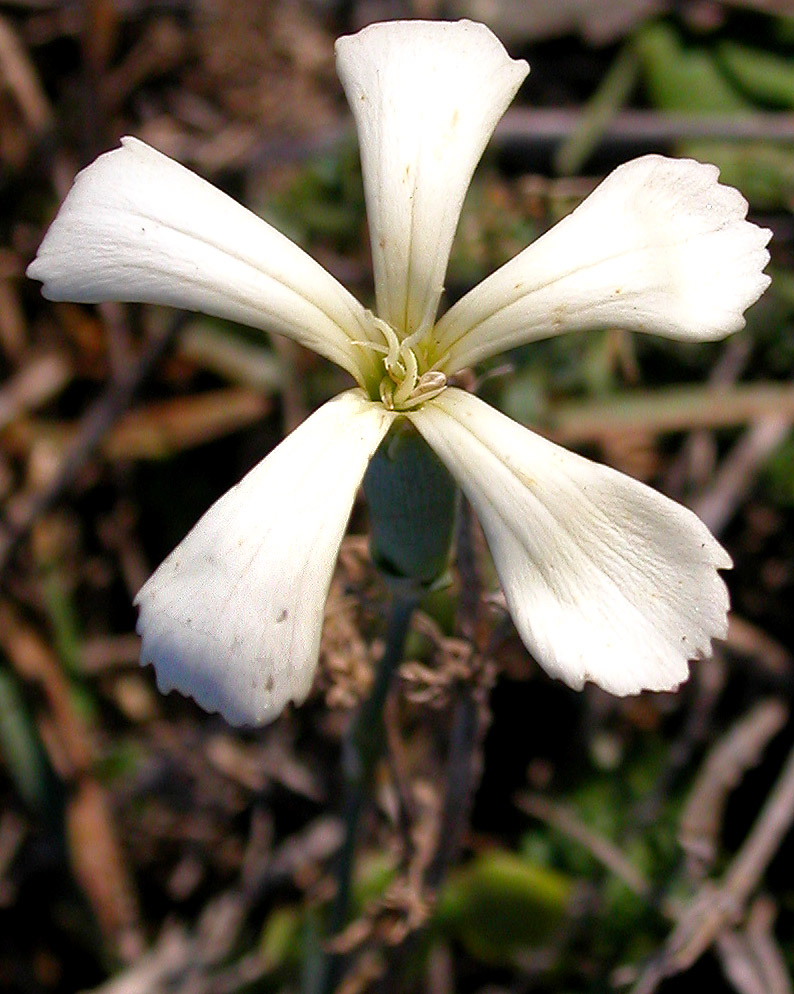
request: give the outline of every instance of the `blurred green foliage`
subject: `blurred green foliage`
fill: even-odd
[[[491,849],[481,853],[451,874],[441,893],[434,918],[434,927],[442,934],[462,944],[470,954],[484,962],[509,964],[517,953],[545,944],[557,933],[568,911],[573,891],[572,881],[561,872],[542,866],[509,851]]]
[[[687,43],[678,29],[671,22],[655,22],[640,29],[632,41],[640,62],[644,86],[651,103],[660,110],[693,114],[746,115],[769,104],[790,110],[794,107],[794,67],[790,54],[780,55],[753,50],[735,41]],[[767,141],[737,141],[691,140],[680,143],[680,154],[716,164],[720,168],[722,181],[739,188],[754,206],[767,209],[791,206],[794,195],[794,152],[790,144]]]

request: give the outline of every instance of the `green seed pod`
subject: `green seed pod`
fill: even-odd
[[[370,547],[373,561],[387,576],[400,580],[411,580],[428,587],[440,580],[449,568],[459,491],[453,478],[414,427],[405,419],[399,419],[391,429],[369,464],[363,483],[370,519]]]

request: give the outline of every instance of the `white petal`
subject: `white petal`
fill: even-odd
[[[613,326],[688,340],[718,339],[744,327],[743,312],[760,296],[771,280],[762,271],[770,258],[765,246],[772,234],[746,221],[747,203],[736,189],[718,184],[718,168],[696,162],[649,155],[620,166],[571,214],[455,304],[437,325],[438,353],[452,352],[445,370],[448,374],[520,344],[569,330]]]
[[[105,154],[79,173],[27,274],[44,282],[43,294],[50,299],[91,303],[112,300],[158,303],[199,311],[286,335],[337,362],[362,382],[360,367],[366,352],[349,341],[366,338],[366,311],[327,271],[281,233],[190,170],[134,138],[123,138],[122,147]]]
[[[375,273],[378,313],[402,336],[433,323],[442,289],[452,241],[471,176],[497,123],[529,70],[525,62],[511,60],[498,40],[484,25],[467,22],[434,22],[412,21],[373,24],[355,35],[341,38],[336,42],[337,68],[356,121],[360,146]]]
[[[579,690],[588,679],[616,695],[633,694],[643,689],[668,690],[677,687],[688,675],[687,659],[710,655],[710,639],[726,635],[728,592],[717,570],[731,567],[730,558],[695,514],[633,479],[567,451],[520,426],[470,394],[450,388],[410,417],[458,480],[481,520],[514,622],[524,642],[547,672]]]
[[[290,700],[301,702],[309,691],[317,663],[324,607],[338,551],[356,492],[370,458],[387,431],[393,417],[379,405],[367,401],[360,390],[352,390],[327,403],[298,428],[236,486],[214,504],[141,589],[136,599],[140,612],[137,630],[143,639],[141,661],[155,665],[160,690],[175,689],[194,698],[206,710],[219,712],[233,725],[260,725],[275,719]]]

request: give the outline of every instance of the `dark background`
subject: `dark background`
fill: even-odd
[[[159,697],[151,670],[138,670],[133,596],[149,573],[213,501],[320,403],[347,384],[345,374],[296,346],[217,321],[141,306],[48,304],[23,274],[76,171],[125,134],[135,134],[203,174],[296,239],[369,305],[372,281],[357,150],[332,58],[334,37],[387,16],[480,17],[533,69],[474,177],[446,281],[453,299],[569,211],[614,165],[648,150],[709,160],[750,200],[750,218],[772,229],[772,287],[748,315],[747,329],[722,343],[687,345],[610,330],[532,345],[496,362],[480,393],[519,421],[648,482],[698,510],[733,556],[731,634],[678,694],[616,700],[591,687],[580,695],[548,679],[521,647],[495,596],[482,601],[474,643],[462,639],[457,587],[425,606],[387,709],[388,745],[360,843],[345,990],[690,992],[702,989],[781,994],[792,991],[794,882],[787,826],[794,814],[788,705],[792,682],[794,559],[794,276],[792,266],[794,175],[794,10],[785,2],[462,2],[186,2],[24,0],[0,5],[0,558],[0,989],[16,992],[312,990],[339,836],[340,743],[382,645],[385,592],[367,557],[365,508],[357,504],[329,601],[319,676],[309,702],[258,733],[238,733],[177,696]],[[466,724],[465,775],[452,836],[440,834],[450,740]],[[498,592],[476,524],[465,540],[488,591]]]

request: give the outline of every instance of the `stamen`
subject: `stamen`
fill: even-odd
[[[412,388],[409,381],[405,380],[398,385],[394,391],[393,397],[393,401],[396,407],[400,408],[404,406],[405,402],[409,399],[412,394]]]
[[[445,389],[447,382],[445,374],[439,368],[446,361],[447,355],[436,361],[431,368],[420,373],[420,363],[426,363],[427,344],[420,341],[427,336],[428,328],[424,325],[401,342],[396,332],[386,321],[370,314],[373,326],[383,337],[385,345],[361,341],[352,344],[365,346],[382,355],[385,374],[379,383],[378,390],[381,401],[388,410],[409,410],[438,395]],[[413,349],[420,344],[419,354]]]
[[[388,349],[386,346],[377,344],[369,341],[359,340],[351,340],[350,344],[353,345],[368,348],[385,355],[388,354]]]
[[[403,348],[413,349],[425,336],[429,330],[429,326],[426,324],[422,324],[418,329],[404,339],[402,343]]]
[[[447,385],[447,378],[445,374],[439,371],[430,370],[426,372],[420,377],[416,388],[423,391],[436,390],[441,390]]]
[[[422,375],[412,395],[407,398],[400,406],[402,410],[406,410],[414,408],[440,394],[446,389],[446,376],[442,373],[431,373]],[[433,378],[429,380],[424,379],[429,376]]]
[[[394,385],[385,377],[380,381],[379,390],[380,398],[386,409],[391,411],[394,410]]]
[[[376,327],[383,335],[388,346],[388,354],[396,360],[400,350],[400,341],[396,333],[387,322],[373,315],[373,321]]]
[[[387,355],[384,359],[384,367],[396,385],[402,382],[406,375],[406,369],[404,363],[398,358],[394,359],[391,355]]]
[[[398,386],[394,393],[394,400],[396,404],[401,405],[412,395],[416,387],[418,379],[418,365],[414,353],[403,345],[401,349],[401,353],[405,366],[405,374],[403,380]]]

